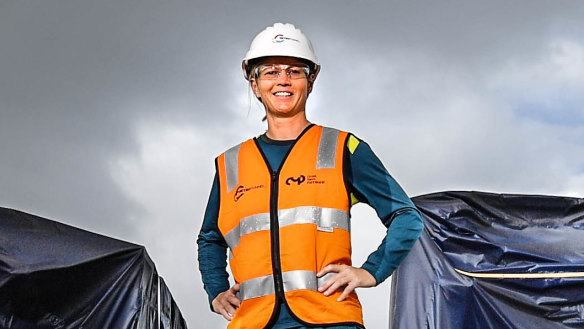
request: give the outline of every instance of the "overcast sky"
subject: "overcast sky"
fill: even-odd
[[[449,190],[475,190],[502,193],[545,194],[584,197],[584,1],[358,1],[324,0],[300,2],[254,1],[18,1],[0,0],[0,204],[145,246],[171,290],[190,328],[223,328],[227,322],[209,311],[196,263],[196,239],[213,178],[213,158],[231,146],[264,131],[262,108],[252,99],[239,67],[254,35],[275,22],[292,22],[310,37],[323,67],[307,106],[309,121],[351,131],[366,140],[410,196]],[[354,263],[359,266],[380,241],[385,230],[371,209],[361,204],[353,209]],[[365,321],[369,328],[387,328],[389,283],[359,291],[365,310]]]

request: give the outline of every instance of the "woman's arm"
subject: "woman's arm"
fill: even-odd
[[[219,207],[219,185],[217,173],[215,175],[213,183],[203,220],[203,223],[197,239],[199,268],[204,286],[205,291],[207,292],[211,309],[214,311],[212,303],[219,294],[229,290],[228,272],[226,271],[227,263],[227,245],[217,226]]]
[[[368,204],[374,209],[384,225],[387,229],[386,235],[377,249],[371,253],[362,268],[372,274],[378,285],[388,278],[398,266],[413,246],[422,231],[423,227],[421,216],[413,203],[398,183],[390,174],[379,159],[370,148],[368,144],[351,135],[349,135],[345,157],[344,174],[349,193],[353,193],[354,199]]]

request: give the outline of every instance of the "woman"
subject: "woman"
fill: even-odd
[[[199,267],[212,310],[231,322],[227,328],[303,328],[320,326],[330,328],[364,328],[361,307],[354,289],[358,287],[373,287],[385,280],[395,269],[413,245],[422,230],[421,218],[414,205],[367,145],[350,133],[312,124],[306,119],[305,106],[320,68],[309,39],[291,24],[277,23],[256,35],[242,63],[244,74],[256,96],[265,107],[268,129],[264,134],[232,147],[216,159],[216,174],[199,237]],[[350,207],[357,202],[365,202],[373,207],[388,230],[381,244],[360,268],[352,267],[349,218]],[[230,288],[226,268],[227,247],[229,251],[230,265],[236,284]]]

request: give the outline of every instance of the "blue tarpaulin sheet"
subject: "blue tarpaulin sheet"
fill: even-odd
[[[584,328],[584,199],[579,198],[527,195],[496,194],[480,192],[442,192],[412,198],[423,216],[425,229],[419,240],[393,276],[390,306],[390,329],[491,329],[519,328],[532,329]]]
[[[144,247],[86,231],[54,221],[10,209],[0,208],[0,329],[146,329],[187,329],[186,324],[167,287],[154,266]]]

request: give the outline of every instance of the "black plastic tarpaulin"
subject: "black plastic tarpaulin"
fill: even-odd
[[[457,329],[476,328],[491,329],[520,328],[533,329],[584,328],[584,199],[564,197],[496,194],[477,192],[443,192],[412,198],[423,216],[425,228],[420,239],[393,276],[390,309],[390,329]]]
[[[186,324],[167,287],[157,273],[155,266],[144,247],[96,234],[53,221],[10,209],[0,208],[0,328],[21,329],[25,328],[54,329],[104,329],[108,328],[123,329],[187,329]]]

